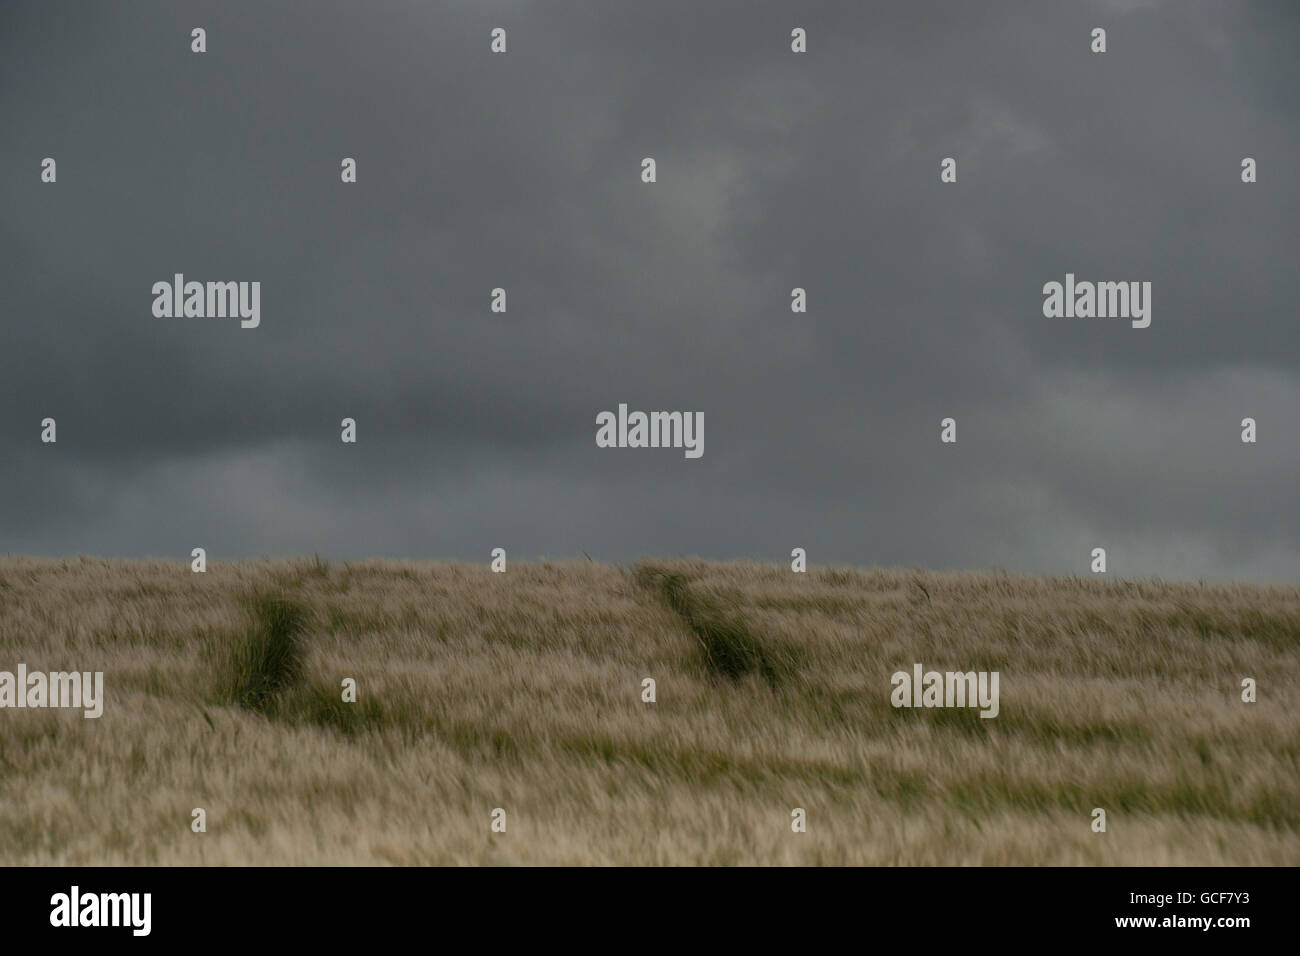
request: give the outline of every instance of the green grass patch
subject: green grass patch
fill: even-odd
[[[301,676],[303,655],[302,636],[307,618],[305,609],[297,603],[278,595],[260,594],[248,599],[249,627],[224,649],[225,660],[218,662],[218,703],[229,704],[272,717],[281,697]]]
[[[636,573],[640,584],[657,591],[670,608],[681,617],[699,641],[704,666],[710,675],[735,681],[752,674],[761,676],[774,690],[797,672],[800,656],[796,648],[765,639],[754,633],[740,615],[733,611],[724,609],[716,596],[692,586],[684,575],[649,566],[639,566]]]

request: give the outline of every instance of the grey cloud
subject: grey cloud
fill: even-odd
[[[974,4],[718,3],[85,5],[13,2],[0,15],[0,203],[1,382],[0,551],[184,556],[198,544],[215,556],[304,553],[484,559],[496,545],[516,556],[684,554],[781,560],[800,544],[814,561],[1083,572],[1091,546],[1107,546],[1114,574],[1295,579],[1300,573],[1296,231],[1298,12],[1286,4]],[[1042,318],[1041,285],[1070,271],[1088,278],[1153,281],[1153,326]],[[192,278],[262,281],[263,326],[151,317],[149,286],[179,271]],[[595,414],[618,405],[704,411],[706,455],[596,449]],[[1089,54],[1088,30],[1107,26],[1111,52]],[[507,27],[510,53],[489,55],[488,30]],[[808,27],[810,53],[789,54],[789,29]],[[59,159],[57,186],[36,181],[44,155]],[[940,158],[958,158],[959,184],[938,183]],[[1259,184],[1238,182],[1243,155],[1260,160]],[[1237,440],[1244,415],[1260,420],[1259,445]],[[958,419],[958,445],[939,445],[939,419]],[[191,26],[209,29],[209,53],[188,52]],[[359,183],[338,183],[341,157],[358,158]],[[791,287],[808,288],[809,314],[790,314]],[[46,414],[60,421],[56,447],[37,440]],[[358,445],[338,442],[342,417],[358,419]],[[659,183],[639,183],[641,157],[658,159]],[[508,289],[509,313],[488,313],[494,286]]]

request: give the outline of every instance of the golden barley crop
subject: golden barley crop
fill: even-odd
[[[505,574],[466,564],[377,561],[331,564],[318,560],[215,563],[202,575],[175,561],[0,559],[0,670],[103,671],[104,712],[97,720],[68,709],[0,709],[0,864],[1300,864],[1300,588],[897,571],[811,568],[679,560],[623,568],[592,563],[512,563]],[[938,670],[1000,672],[1001,705],[994,720],[968,709],[892,707],[890,675],[918,662]],[[1258,701],[1242,702],[1242,679],[1258,681]],[[1092,832],[1092,809],[1106,809],[1107,832]],[[806,810],[807,832],[792,832],[793,809]],[[191,830],[193,809],[206,811],[206,833]],[[506,832],[491,832],[494,809],[505,810]],[[642,701],[643,679],[655,680],[655,702]],[[354,679],[358,699],[344,703],[341,687]]]

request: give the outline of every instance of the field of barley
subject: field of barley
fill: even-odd
[[[0,863],[7,864],[1274,864],[1300,864],[1300,588],[817,568],[678,560],[619,567],[585,562],[514,564],[498,575],[484,565],[383,561],[330,564],[319,559],[215,563],[200,575],[183,562],[0,558],[0,669],[104,671],[104,716],[94,720],[68,710],[0,709]],[[999,671],[1001,712],[992,720],[971,709],[894,709],[889,676],[918,662],[937,671]],[[1244,677],[1258,681],[1258,702],[1241,701]],[[806,810],[807,832],[792,832],[792,809]],[[1091,831],[1095,807],[1107,810],[1106,833]],[[193,809],[206,810],[206,833],[191,831]],[[343,679],[356,680],[357,702],[342,701]],[[491,832],[493,809],[505,810],[506,832]],[[656,701],[642,701],[642,679],[656,681]]]

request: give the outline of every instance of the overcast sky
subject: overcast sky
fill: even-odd
[[[485,561],[498,545],[515,558],[698,556],[786,561],[796,545],[817,562],[1087,574],[1092,547],[1106,547],[1112,576],[1300,579],[1300,193],[1300,6],[1292,3],[644,2],[3,2],[0,15],[0,553],[208,556],[440,557]],[[179,272],[196,281],[261,281],[261,327],[241,330],[237,320],[153,317],[151,286]],[[1153,322],[1044,318],[1042,286],[1070,272],[1082,279],[1151,281]],[[704,453],[596,447],[596,414],[618,407],[704,412]],[[792,27],[807,28],[808,54],[790,53]],[[957,158],[958,183],[940,183],[940,160]],[[357,158],[358,183],[340,182],[341,158]],[[808,313],[790,312],[792,287],[807,288]],[[194,26],[207,28],[208,53],[189,51]],[[508,313],[490,313],[490,291],[507,289]],[[42,158],[57,159],[57,184],[40,183]],[[495,26],[507,29],[507,54],[488,51]],[[1258,159],[1258,183],[1240,181],[1244,156]],[[1239,440],[1245,416],[1258,420],[1258,444]],[[40,442],[42,418],[57,419],[57,444]],[[357,419],[357,444],[340,442],[342,418]],[[940,443],[942,418],[957,420],[957,444]],[[641,183],[641,158],[656,158],[658,182]],[[1095,26],[1107,28],[1107,53],[1089,51]]]

